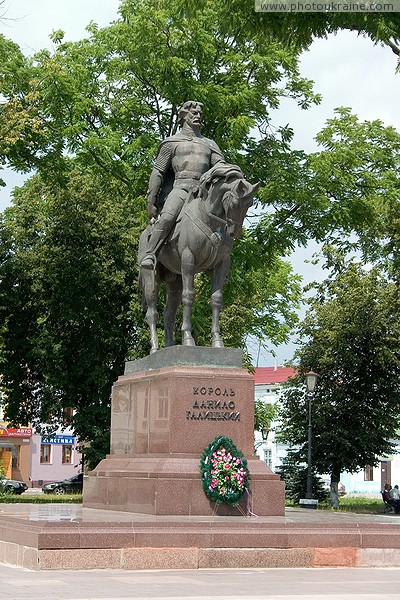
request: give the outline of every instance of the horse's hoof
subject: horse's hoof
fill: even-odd
[[[224,348],[224,344],[222,340],[218,339],[220,340],[217,340],[213,341],[212,346],[214,348]]]
[[[188,336],[183,338],[182,343],[183,346],[196,346],[195,342],[193,338],[194,337]]]
[[[151,348],[150,353],[151,354],[152,354],[158,351],[158,348]]]

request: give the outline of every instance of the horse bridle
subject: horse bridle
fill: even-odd
[[[233,196],[232,191],[229,190],[224,194],[222,202],[225,212],[226,218],[224,219],[206,211],[201,200],[199,203],[199,208],[202,213],[209,218],[213,219],[224,226],[225,233],[229,225],[241,226],[240,221],[236,221],[227,216],[227,209],[226,211],[224,200],[227,195]]]

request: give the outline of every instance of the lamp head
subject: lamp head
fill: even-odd
[[[312,371],[309,371],[309,372],[305,374],[305,380],[307,388],[307,391],[311,393],[314,392],[318,376],[318,374]]]

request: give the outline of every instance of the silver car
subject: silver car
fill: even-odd
[[[3,475],[0,474],[0,493],[21,494],[26,491],[28,487],[26,483],[15,480],[9,479]]]

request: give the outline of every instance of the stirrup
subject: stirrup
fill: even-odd
[[[152,254],[147,254],[142,260],[140,264],[141,269],[142,268],[149,269],[155,269],[156,261],[155,256]]]

